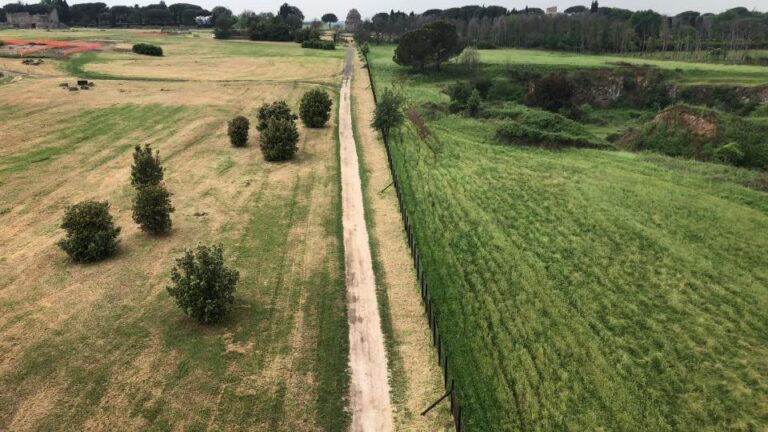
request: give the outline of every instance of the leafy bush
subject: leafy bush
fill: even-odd
[[[710,109],[685,105],[677,105],[661,112],[651,121],[623,139],[624,145],[633,150],[652,150],[671,156],[685,157],[705,161],[722,162],[752,168],[768,169],[768,141],[764,140],[768,132],[768,125],[758,121],[753,121]]]
[[[335,42],[331,41],[327,41],[318,39],[308,39],[301,43],[302,48],[314,49],[331,50],[335,50],[336,46]]]
[[[576,88],[574,84],[564,72],[553,73],[537,80],[534,83],[533,89],[529,95],[529,104],[539,107],[551,112],[557,112],[571,107]]]
[[[477,43],[476,48],[479,50],[488,50],[497,49],[496,45],[492,43],[484,41],[481,41]]]
[[[250,128],[249,120],[243,116],[235,116],[228,124],[228,134],[231,144],[235,147],[243,147],[247,145],[249,133],[249,126]]]
[[[172,224],[170,213],[175,211],[170,199],[171,194],[162,183],[157,185],[147,185],[139,188],[135,197],[133,205],[133,221],[140,225],[142,231],[155,235],[166,233],[171,230]]]
[[[390,88],[386,88],[381,94],[375,108],[372,126],[381,131],[386,139],[389,135],[391,131],[400,128],[404,122],[405,118],[403,111],[403,106],[405,102],[404,98],[401,94]]]
[[[163,56],[163,51],[161,47],[149,44],[140,43],[133,45],[132,50],[134,53],[143,55],[154,56]]]
[[[283,161],[292,159],[298,149],[297,145],[299,137],[299,134],[294,121],[278,118],[272,118],[267,121],[267,127],[261,132],[260,139],[260,145],[265,160],[270,161]]]
[[[366,41],[361,47],[360,49],[363,56],[367,57],[370,51],[370,47],[368,43]]]
[[[497,130],[497,139],[505,143],[510,143],[530,145],[539,145],[550,148],[569,147],[588,147],[592,148],[607,147],[604,143],[594,136],[581,124],[557,114],[518,106],[507,106],[500,109],[498,108],[487,109],[482,112],[486,116],[507,119]]]
[[[214,38],[218,40],[223,40],[230,39],[232,36],[232,31],[229,29],[223,29],[218,28],[214,29]]]
[[[478,78],[478,79],[466,82],[457,82],[446,88],[444,92],[448,95],[451,100],[450,109],[453,112],[458,112],[463,111],[468,108],[468,102],[474,91],[478,91],[478,96],[482,99],[486,99],[493,84],[492,80],[485,78]]]
[[[488,91],[487,97],[486,99],[490,101],[513,101],[523,103],[525,99],[525,94],[526,90],[524,86],[516,83],[512,83],[502,80],[494,80]]]
[[[182,257],[176,259],[175,265],[171,271],[171,278],[172,284],[167,287],[167,291],[175,300],[184,313],[199,322],[208,324],[221,321],[233,308],[234,300],[234,294],[239,277],[239,272],[226,266],[224,261],[222,246],[218,245],[212,247],[201,245],[195,251],[187,249]]]
[[[744,157],[744,152],[740,148],[738,144],[733,142],[731,142],[715,150],[715,156],[719,161],[730,164],[738,164]]]
[[[109,202],[84,201],[67,208],[64,217],[61,227],[66,231],[66,237],[57,243],[74,261],[84,263],[97,261],[113,255],[117,248],[118,242],[117,237],[121,231],[120,227],[115,226],[112,217],[109,213]]]
[[[482,100],[480,96],[480,92],[476,89],[474,89],[467,102],[467,108],[468,114],[472,117],[476,117],[480,111]]]
[[[139,145],[135,145],[133,157],[134,161],[131,172],[131,184],[135,187],[139,187],[147,185],[157,185],[163,180],[164,174],[164,169],[161,164],[159,157],[159,150],[153,154],[151,145],[147,143],[143,148]]]
[[[312,27],[305,27],[295,32],[295,36],[294,40],[298,43],[302,43],[306,41],[315,39],[319,39],[321,35],[319,28],[310,26]]]
[[[325,90],[318,89],[314,89],[306,92],[303,96],[300,105],[300,116],[305,125],[310,128],[320,128],[324,126],[330,118],[332,105],[332,100]]]
[[[271,104],[263,104],[258,111],[258,121],[257,130],[262,131],[266,129],[268,120],[271,119],[282,119],[294,122],[298,117],[294,114],[293,114],[285,101],[278,101]]]

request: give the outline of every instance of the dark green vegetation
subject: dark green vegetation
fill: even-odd
[[[725,61],[753,64],[768,64],[768,54],[754,50],[768,48],[768,13],[741,7],[733,8],[718,14],[706,13],[715,11],[687,11],[674,16],[664,16],[651,10],[630,10],[596,5],[592,8],[580,7],[566,9],[569,13],[548,15],[540,8],[508,9],[504,7],[469,5],[442,10],[432,9],[419,13],[407,13],[400,11],[380,12],[356,27],[355,34],[356,41],[395,42],[411,31],[437,21],[445,21],[456,26],[462,39],[482,49],[492,49],[498,47],[538,48],[578,52],[605,53],[661,53],[682,59],[693,53],[710,61],[719,62]],[[737,56],[729,55],[732,50]]]
[[[532,130],[539,134],[560,134],[605,143],[606,135],[622,135],[630,125],[637,130],[657,116],[656,103],[634,102],[632,98],[603,106],[576,101],[570,118],[525,105],[527,93],[521,84],[564,68],[562,54],[505,50],[483,53],[479,77],[468,76],[461,64],[450,65],[439,75],[415,75],[392,63],[392,48],[373,47],[368,61],[379,91],[393,85],[403,86],[409,103],[407,127],[391,135],[393,155],[433,298],[439,328],[464,412],[465,428],[470,431],[561,430],[651,430],[656,431],[759,430],[767,427],[768,326],[768,194],[757,190],[768,185],[765,174],[741,168],[626,151],[571,148],[552,150],[526,146],[528,140],[511,136],[506,146],[497,138],[497,130]],[[477,118],[470,118],[464,109],[452,112],[448,89],[458,81],[480,83],[472,87],[483,94],[482,78],[492,81]],[[568,72],[580,67],[611,69],[604,58],[570,55]],[[704,81],[725,72],[721,69],[681,65],[680,80],[695,76]],[[756,108],[750,120],[764,123],[763,108]],[[733,67],[734,81],[744,69]],[[557,142],[551,135],[542,142]]]
[[[549,148],[572,147],[607,147],[607,145],[595,136],[583,125],[560,115],[544,111],[530,109],[517,105],[506,106],[488,112],[489,115],[505,119],[497,128],[496,137],[499,141],[508,144],[534,145]]]
[[[331,50],[335,50],[336,46],[335,42],[331,41],[327,41],[318,39],[306,39],[301,44],[302,48],[314,49]]]
[[[724,113],[711,109],[681,105],[665,110],[639,129],[631,132],[623,139],[623,144],[634,150],[652,150],[672,156],[679,156],[706,161],[719,162],[754,168],[768,169],[768,123]]]
[[[154,154],[150,143],[143,146],[137,145],[134,147],[133,160],[133,164],[131,167],[131,185],[137,188],[149,185],[156,185],[163,181],[164,175],[164,169],[162,166],[159,155],[159,150],[155,150]]]
[[[157,235],[169,232],[172,226],[172,221],[170,216],[175,210],[171,203],[170,197],[171,195],[163,183],[155,185],[145,185],[137,189],[133,204],[132,215],[134,222],[140,225],[141,230],[151,234]]]
[[[75,262],[86,263],[102,260],[111,256],[115,253],[119,242],[117,238],[121,229],[114,224],[113,219],[109,212],[109,202],[84,201],[66,208],[61,226],[66,232],[66,237],[57,243]]]
[[[402,94],[391,88],[385,88],[378,96],[378,101],[375,110],[372,125],[375,129],[380,130],[386,136],[390,135],[392,131],[398,130],[403,124],[405,120],[405,116],[403,112],[403,107],[405,100]]]
[[[461,53],[465,46],[464,42],[460,40],[455,26],[445,22],[439,21],[405,33],[400,40],[394,54],[393,60],[400,65],[413,67],[422,72],[426,67],[433,66],[439,71],[441,65]]]
[[[199,245],[195,250],[187,249],[182,257],[177,258],[175,266],[171,269],[171,277],[172,285],[167,287],[168,293],[174,298],[181,309],[189,316],[202,323],[208,324],[221,321],[232,310],[235,300],[234,295],[239,277],[239,272],[226,266],[223,255],[223,249],[221,245],[211,246]]]
[[[268,122],[270,119],[283,120],[294,122],[299,118],[294,114],[293,114],[290,108],[285,101],[278,101],[271,103],[265,103],[258,109],[258,121],[257,130],[263,132],[268,126]]]
[[[228,122],[228,135],[230,139],[230,143],[235,147],[245,147],[248,142],[250,123],[246,117],[242,116],[237,116]]]
[[[267,121],[267,125],[260,135],[260,146],[265,160],[270,161],[284,161],[292,159],[298,148],[297,146],[299,135],[295,122],[290,120],[276,118],[272,118]]]
[[[319,89],[314,89],[306,92],[302,97],[299,112],[302,120],[306,127],[311,128],[319,128],[324,127],[330,118],[333,101],[325,90]]]
[[[259,123],[257,128],[260,132],[260,147],[265,160],[270,162],[285,161],[292,159],[298,148],[299,133],[295,122],[298,117],[290,109],[285,101],[279,101],[269,104],[265,103],[258,109],[258,117]]]
[[[155,45],[140,43],[133,45],[132,50],[134,53],[139,54],[151,56],[156,56],[158,57],[163,56],[163,51],[161,47]]]

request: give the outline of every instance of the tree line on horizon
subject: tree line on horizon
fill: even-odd
[[[461,39],[480,48],[507,47],[544,49],[602,53],[608,52],[619,53],[646,51],[680,51],[749,49],[768,48],[768,14],[737,7],[718,14],[689,11],[672,16],[666,16],[651,10],[634,11],[618,8],[600,6],[596,0],[589,6],[577,5],[565,9],[563,13],[549,14],[538,8],[510,9],[499,6],[468,6],[446,9],[430,9],[420,14],[395,11],[377,13],[371,19],[363,21],[354,30],[356,40],[377,43],[396,43],[406,33],[439,21],[444,21],[455,25]]]
[[[617,53],[652,51],[688,51],[711,50],[716,54],[724,51],[768,48],[768,14],[741,7],[732,8],[719,14],[688,11],[672,16],[666,16],[651,10],[632,11],[627,9],[600,6],[597,0],[588,5],[572,6],[557,14],[548,14],[540,8],[507,9],[501,6],[467,6],[444,9],[430,9],[422,13],[394,11],[378,13],[350,29],[359,42],[396,43],[406,33],[435,22],[444,21],[455,25],[461,39],[480,48],[506,47]],[[57,8],[62,23],[72,26],[126,27],[131,26],[194,26],[215,28],[219,37],[226,38],[234,35],[255,40],[300,41],[314,36],[304,27],[305,17],[299,7],[283,4],[277,13],[258,13],[246,10],[237,15],[227,7],[217,6],[209,11],[197,5],[186,3],[167,4],[163,1],[145,6],[109,6],[101,2],[68,5],[66,0],[43,0],[37,4],[9,3],[0,10],[0,22],[5,21],[5,14],[16,12],[42,13]],[[329,25],[339,20],[334,14],[325,14],[322,21]],[[319,20],[312,28],[315,34],[319,29]]]

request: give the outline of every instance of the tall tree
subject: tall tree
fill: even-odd
[[[329,28],[330,29],[332,25],[333,24],[337,23],[339,21],[337,16],[335,14],[331,13],[326,13],[328,14],[323,15],[321,19],[324,23],[328,24]]]
[[[403,35],[398,46],[395,51],[394,61],[401,65],[414,66],[422,72],[427,65],[434,65],[439,72],[442,63],[458,55],[463,51],[465,44],[459,39],[456,26],[444,21],[439,21],[427,25],[419,29],[408,32]]]

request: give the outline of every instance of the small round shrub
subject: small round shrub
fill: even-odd
[[[262,131],[267,128],[267,123],[269,119],[283,119],[291,121],[295,121],[298,117],[292,113],[290,108],[285,101],[278,101],[271,104],[264,103],[259,109],[258,114],[258,121],[257,130]]]
[[[133,157],[134,161],[131,172],[131,184],[135,187],[139,187],[147,185],[157,185],[163,180],[164,174],[164,169],[161,164],[159,156],[159,151],[152,152],[151,145],[148,144],[143,147],[139,145],[135,145]]]
[[[317,39],[306,39],[301,44],[302,48],[312,49],[331,50],[336,50],[336,45],[334,41],[328,41]]]
[[[75,262],[85,263],[98,261],[112,256],[116,250],[119,242],[117,238],[122,229],[114,224],[113,219],[109,212],[109,202],[84,201],[71,206],[66,209],[61,227],[66,231],[66,237],[57,243]]]
[[[734,142],[729,142],[716,150],[715,155],[716,159],[724,163],[733,164],[738,164],[744,157],[744,153],[738,144]]]
[[[295,122],[284,119],[271,119],[267,121],[267,126],[262,132],[260,136],[260,146],[265,160],[270,161],[283,161],[292,159],[296,151],[298,150],[297,145],[299,137]]]
[[[300,116],[306,127],[311,128],[320,128],[324,126],[330,118],[332,105],[333,103],[331,98],[324,90],[318,89],[313,89],[305,93],[302,98],[300,106]]]
[[[228,134],[232,145],[236,147],[243,147],[247,145],[250,125],[248,119],[242,116],[237,116],[228,123]]]
[[[576,86],[566,73],[562,72],[556,72],[535,81],[533,89],[529,96],[529,104],[542,108],[548,111],[557,113],[572,106],[572,100],[576,92]]]
[[[166,233],[171,230],[172,224],[170,214],[175,211],[170,199],[171,194],[162,183],[157,185],[147,185],[139,188],[134,200],[133,207],[133,221],[140,225],[142,231],[156,235]]]
[[[132,50],[134,53],[143,55],[154,56],[163,56],[163,51],[161,47],[149,44],[140,43],[133,45]]]
[[[196,250],[187,249],[183,256],[177,259],[175,264],[171,271],[171,284],[167,288],[168,293],[173,297],[185,314],[201,323],[213,323],[221,321],[232,309],[234,302],[234,294],[239,277],[239,272],[226,266],[221,245],[211,246],[199,245]]]
[[[473,89],[471,94],[467,101],[467,110],[468,114],[472,117],[477,117],[480,111],[482,101],[480,93],[477,89]]]

